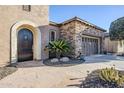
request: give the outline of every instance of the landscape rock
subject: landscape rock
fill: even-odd
[[[59,61],[58,58],[54,58],[50,60],[52,61],[50,62],[55,63]]]
[[[68,62],[69,60],[69,58],[67,57],[63,57],[59,60],[63,62]]]

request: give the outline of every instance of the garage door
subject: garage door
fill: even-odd
[[[98,54],[98,39],[90,38],[86,37],[82,37],[82,51],[84,55],[87,55]]]

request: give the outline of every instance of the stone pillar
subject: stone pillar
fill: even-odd
[[[75,37],[75,57],[79,56],[79,53],[82,53],[82,37],[80,35],[76,34]]]
[[[99,40],[101,41],[100,48],[100,53],[103,53],[104,49],[104,37],[103,37]]]

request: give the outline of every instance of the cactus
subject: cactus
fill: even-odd
[[[108,83],[113,83],[118,85],[119,86],[123,84],[124,82],[124,76],[120,76],[119,74],[119,70],[118,72],[115,68],[111,67],[113,68],[106,68],[101,70],[99,75],[100,79]]]
[[[117,81],[117,85],[121,86],[124,82],[124,76],[121,76]]]

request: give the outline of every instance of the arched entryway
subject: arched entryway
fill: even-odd
[[[17,42],[19,43],[17,43],[18,51],[17,49],[18,53],[18,62],[24,61],[33,60],[33,34],[29,29],[25,28],[21,29],[18,31],[18,38]]]
[[[27,44],[26,43],[27,42],[29,43],[29,45],[27,45],[27,49],[28,47],[30,51],[29,52],[27,55],[25,55],[25,59],[23,54],[22,59],[23,61],[23,57],[25,61],[26,56],[31,56],[30,57],[29,60],[41,60],[41,47],[42,49],[41,42],[41,34],[40,30],[39,30],[37,25],[32,22],[28,21],[20,21],[22,22],[18,22],[12,26],[11,33],[11,63],[15,63],[19,61],[21,58],[18,52],[19,52],[19,48],[21,47],[23,49],[22,47],[25,47],[23,46],[19,46],[18,44],[21,43],[18,41],[20,37],[20,39],[25,39],[30,38],[32,37],[31,42],[25,41],[25,42],[22,40],[21,42]],[[30,50],[32,47],[32,51]],[[21,51],[21,52],[25,53],[22,51]],[[25,46],[26,47],[26,44]],[[27,59],[28,61],[28,58]]]

